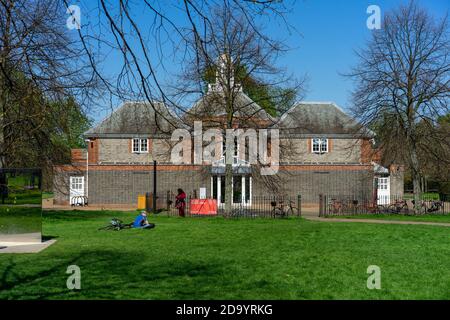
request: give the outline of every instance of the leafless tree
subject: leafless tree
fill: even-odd
[[[132,100],[147,101],[155,111],[155,121],[158,125],[157,115],[167,122],[171,120],[158,112],[155,101],[162,102],[167,106],[180,112],[184,109],[180,102],[172,100],[165,85],[170,81],[170,68],[174,65],[182,65],[187,62],[186,54],[190,49],[193,39],[195,39],[196,52],[200,56],[208,44],[206,37],[214,21],[213,9],[218,6],[226,6],[244,18],[255,32],[259,32],[255,20],[270,20],[274,23],[281,22],[288,30],[292,30],[285,20],[285,14],[290,6],[288,1],[263,0],[259,1],[247,0],[242,1],[238,0],[170,0],[166,1],[146,0],[139,2],[120,0],[113,2],[105,0],[100,0],[93,6],[86,1],[81,1],[82,24],[78,34],[95,73],[109,91],[111,108],[116,100]],[[110,58],[109,54],[113,55],[119,71],[113,74],[104,72],[100,66]],[[63,0],[66,6],[70,6],[70,1]]]
[[[190,59],[183,71],[178,84],[174,86],[172,100],[195,99],[194,107],[183,110],[183,117],[192,128],[193,121],[202,121],[204,128],[237,129],[266,129],[276,124],[276,119],[258,105],[268,100],[273,101],[275,111],[280,115],[277,103],[284,96],[299,93],[305,79],[295,80],[281,68],[277,67],[277,58],[287,49],[282,42],[270,38],[264,35],[264,29],[248,22],[241,12],[229,6],[216,6],[212,12],[215,19],[203,30],[201,46],[196,33],[192,32],[186,54]],[[239,165],[239,159],[245,160],[245,148],[249,158],[249,152],[244,131],[235,133],[236,144],[240,146],[239,155],[234,142],[223,130],[225,150],[222,155],[225,166],[225,213],[230,214],[232,206],[232,188],[233,166]],[[277,176],[252,175],[257,176],[276,193]],[[258,154],[251,173],[259,172],[258,168],[265,165],[264,161],[260,161],[262,155]],[[260,88],[264,94],[248,93],[249,86]],[[215,142],[222,145],[222,141]]]
[[[420,178],[424,164],[420,162],[419,156],[420,152],[429,152],[439,159],[444,170],[449,170],[449,156],[447,152],[450,140],[448,131],[435,130],[438,117],[449,112],[450,48],[448,22],[447,17],[439,21],[417,5],[414,0],[386,14],[381,29],[374,31],[366,48],[357,52],[359,62],[348,75],[354,80],[355,86],[353,93],[354,106],[353,111],[357,119],[363,124],[375,129],[379,134],[380,147],[391,161],[403,161],[411,171],[413,179],[415,204],[419,203],[421,192]],[[428,149],[433,144],[434,150]]]

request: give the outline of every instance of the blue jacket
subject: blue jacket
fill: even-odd
[[[143,226],[144,222],[146,221],[146,217],[145,217],[140,214],[135,218],[134,224],[133,222],[133,227],[135,228],[139,228]]]

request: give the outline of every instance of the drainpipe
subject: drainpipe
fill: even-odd
[[[86,160],[86,188],[85,186],[86,192],[86,197],[88,200],[89,203],[89,147],[90,139],[86,139],[85,142],[87,143],[87,147],[86,149],[87,153]]]
[[[156,177],[157,172],[156,169],[157,163],[155,159],[153,162],[153,199],[153,209],[152,207],[153,214],[155,214],[157,209],[156,205],[157,195],[156,197],[157,189],[157,175]]]

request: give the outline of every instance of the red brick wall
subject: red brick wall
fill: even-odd
[[[371,141],[368,139],[362,139],[361,142],[361,163],[366,164],[366,163],[370,163],[373,161],[378,163],[381,161],[381,157],[382,153],[380,149],[373,149]]]
[[[99,149],[99,140],[94,138],[95,139],[91,139],[88,146],[88,155],[89,159],[88,160],[89,164],[96,164],[98,163]]]
[[[86,150],[84,149],[71,149],[71,159],[72,163],[74,163],[86,161]]]

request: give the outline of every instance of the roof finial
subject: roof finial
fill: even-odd
[[[223,53],[217,58],[216,67],[215,83],[211,84],[212,83],[208,84],[209,91],[216,92],[223,92],[225,87],[226,89],[228,85],[231,90],[235,90],[234,73],[233,62],[231,56],[227,53]],[[241,91],[241,88],[237,89]]]

